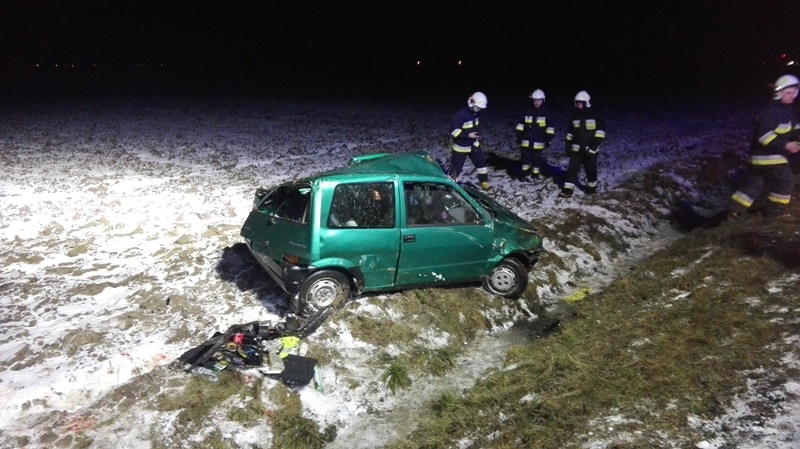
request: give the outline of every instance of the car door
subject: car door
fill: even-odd
[[[325,189],[331,197],[327,200],[323,199],[329,205],[327,217],[320,231],[320,260],[342,259],[347,268],[356,267],[362,272],[365,291],[394,287],[400,242],[395,182],[387,181],[379,182],[365,182],[339,183],[333,187]]]
[[[401,230],[401,244],[396,285],[401,286],[477,280],[487,271],[488,261],[493,252],[493,232],[488,220],[450,184],[437,182],[420,182],[408,181],[403,183],[404,210],[401,218],[404,224]]]

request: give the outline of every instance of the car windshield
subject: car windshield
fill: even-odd
[[[467,187],[464,189],[469,196],[476,201],[483,207],[495,218],[498,216],[498,210],[506,209],[504,207],[487,196],[480,192],[474,189]]]

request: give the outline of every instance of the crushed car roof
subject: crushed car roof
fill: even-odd
[[[390,154],[386,153],[370,155],[358,156],[351,159],[347,166],[321,174],[315,177],[335,175],[366,174],[411,174],[433,176],[446,178],[446,174],[440,164],[429,154],[425,152],[417,152],[401,154]]]

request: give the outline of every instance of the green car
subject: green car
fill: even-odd
[[[331,307],[339,307],[353,295],[362,293],[479,282],[491,293],[513,299],[518,298],[527,288],[529,271],[537,261],[543,246],[543,236],[529,223],[476,189],[459,185],[447,176],[435,159],[425,152],[398,155],[382,154],[355,157],[345,167],[281,185],[272,189],[257,188],[252,209],[240,232],[253,255],[277,284],[292,297],[290,313],[311,313]]]

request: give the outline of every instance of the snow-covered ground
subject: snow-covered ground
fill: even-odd
[[[287,300],[257,268],[238,257],[239,230],[250,209],[254,189],[344,165],[351,157],[367,153],[427,151],[442,162],[448,161],[448,122],[471,92],[439,104],[302,101],[213,97],[189,100],[140,97],[4,105],[0,119],[0,262],[0,407],[0,447],[45,447],[67,434],[91,433],[94,447],[151,447],[147,434],[173,429],[175,417],[139,409],[105,425],[81,413],[111,397],[123,397],[126,383],[148,373],[164,372],[179,355],[217,331],[238,323],[281,320]],[[594,102],[608,117],[607,141],[600,149],[600,195],[590,199],[578,191],[572,200],[558,200],[559,187],[550,180],[521,184],[495,165],[491,171],[492,195],[528,220],[551,223],[567,211],[580,210],[611,222],[629,253],[598,245],[599,257],[547,240],[546,250],[572,261],[573,268],[557,272],[558,285],[536,277],[538,297],[551,305],[579,287],[601,288],[633,254],[646,255],[677,234],[664,219],[645,208],[625,208],[603,196],[623,188],[625,181],[659,163],[669,170],[676,162],[746,150],[754,108],[666,105],[656,111],[597,97]],[[322,425],[339,425],[339,437],[330,447],[369,447],[393,436],[399,421],[386,426],[375,416],[407,415],[403,398],[435,394],[422,388],[399,398],[364,389],[350,390],[334,368],[321,367],[325,392],[299,388],[306,412]],[[490,107],[485,114],[484,144],[494,161],[519,158],[512,137],[519,103],[493,101],[490,93]],[[797,401],[785,420],[766,423],[765,438],[744,448],[787,448],[799,446]],[[557,135],[545,158],[552,167],[567,167],[561,144],[570,105],[551,104]],[[269,428],[227,429],[227,436],[241,447],[269,447]],[[336,348],[354,362],[367,347],[341,329],[331,329],[340,336]],[[475,344],[499,347],[515,336],[499,331]],[[708,199],[692,179],[683,179],[684,186],[687,200]],[[595,270],[598,277],[575,284],[568,283],[581,268]],[[475,381],[483,372],[460,370],[459,382]],[[384,415],[366,413],[367,402],[382,408]],[[796,382],[784,386],[790,396],[800,394]],[[697,446],[721,449],[724,443],[706,441]],[[467,162],[467,181],[476,181],[471,162]],[[369,303],[357,300],[353,306],[369,313]],[[722,201],[707,207],[725,207]]]

